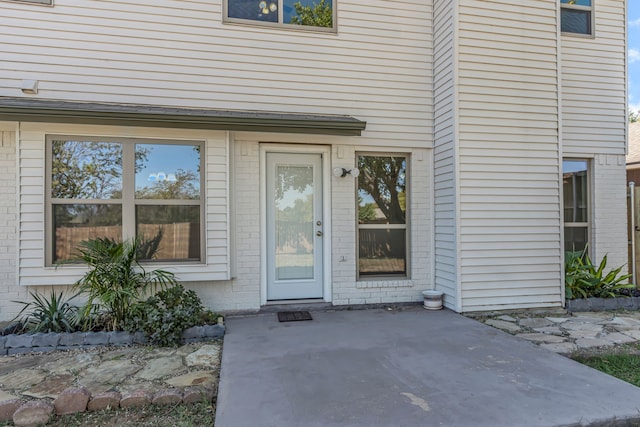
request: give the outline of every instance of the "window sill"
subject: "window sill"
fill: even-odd
[[[143,266],[148,271],[155,269],[161,269],[174,273],[178,282],[190,282],[217,281],[230,280],[231,276],[226,265],[207,265],[203,264],[179,265],[159,264],[151,266]],[[20,277],[19,282],[20,286],[65,285],[71,285],[78,281],[87,271],[86,266],[76,265],[65,265],[56,267],[45,267],[38,269],[37,273],[32,270],[29,276]]]
[[[405,279],[393,279],[383,280],[379,279],[373,280],[362,280],[356,282],[356,289],[381,288],[409,288],[415,286],[415,282],[412,280],[404,278]]]

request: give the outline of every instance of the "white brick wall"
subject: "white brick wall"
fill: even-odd
[[[186,287],[197,292],[201,298],[205,307],[220,311],[255,310],[260,308],[260,173],[259,143],[255,141],[236,141],[232,146],[232,153],[233,170],[231,179],[233,191],[231,195],[232,213],[235,217],[233,221],[235,225],[235,245],[230,256],[234,259],[236,272],[234,280],[213,282],[185,283]]]
[[[27,290],[17,286],[16,267],[17,249],[17,216],[16,209],[17,203],[16,196],[17,192],[16,181],[16,131],[10,130],[11,126],[5,129],[0,124],[0,248],[0,320],[8,320],[14,317],[22,307],[12,301],[26,299]]]
[[[600,154],[596,156],[591,163],[592,171],[592,186],[591,235],[592,241],[591,246],[594,256],[593,262],[599,262],[606,254],[608,258],[607,270],[628,263],[626,195],[626,182],[625,159],[623,155]]]
[[[409,182],[409,234],[410,248],[409,253],[410,279],[404,280],[400,279],[373,281],[356,281],[356,274],[356,180],[336,178],[332,179],[332,211],[333,239],[332,243],[333,265],[333,303],[336,305],[418,301],[422,298],[421,292],[431,287],[431,200],[429,179],[432,175],[431,151],[418,149],[404,150],[398,149],[382,153],[410,153]],[[358,151],[369,152],[370,147],[341,146],[339,151],[336,146],[332,151],[332,166],[353,167],[356,161],[355,156]]]

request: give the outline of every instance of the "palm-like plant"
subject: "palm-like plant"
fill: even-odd
[[[146,271],[138,261],[140,241],[136,239],[131,241],[120,242],[107,238],[98,238],[82,242],[79,249],[80,255],[79,259],[89,265],[89,270],[75,285],[76,291],[87,294],[87,302],[83,310],[83,318],[88,320],[95,319],[96,315],[103,315],[105,329],[116,330],[121,330],[133,304],[147,296],[150,292],[177,283],[173,273],[162,270]]]
[[[621,290],[634,288],[633,284],[628,283],[628,279],[632,276],[622,272],[624,265],[611,270],[605,274],[605,270],[607,263],[607,256],[605,255],[598,266],[592,263],[586,248],[582,251],[565,252],[565,291],[567,299],[596,297],[605,298],[615,297],[619,295]]]
[[[52,290],[48,298],[35,292],[29,292],[33,301],[28,302],[18,301],[23,307],[14,320],[18,320],[21,323],[23,331],[36,332],[72,332],[76,329],[78,322],[78,308],[68,301],[76,296],[75,295],[67,299],[61,291],[58,295]],[[26,311],[26,316],[21,317]]]

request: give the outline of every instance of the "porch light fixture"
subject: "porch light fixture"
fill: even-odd
[[[348,169],[340,167],[335,167],[332,171],[333,176],[340,178],[343,178],[350,174],[354,179],[358,177],[360,173],[359,169],[357,168]]]

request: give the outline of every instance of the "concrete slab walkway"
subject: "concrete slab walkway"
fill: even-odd
[[[258,426],[493,426],[554,426],[607,425],[617,419],[616,425],[638,425],[640,418],[640,389],[511,335],[449,311],[427,311],[418,307],[399,311],[375,310],[312,312],[313,321],[279,323],[275,314],[228,318],[224,346],[215,427]]]

